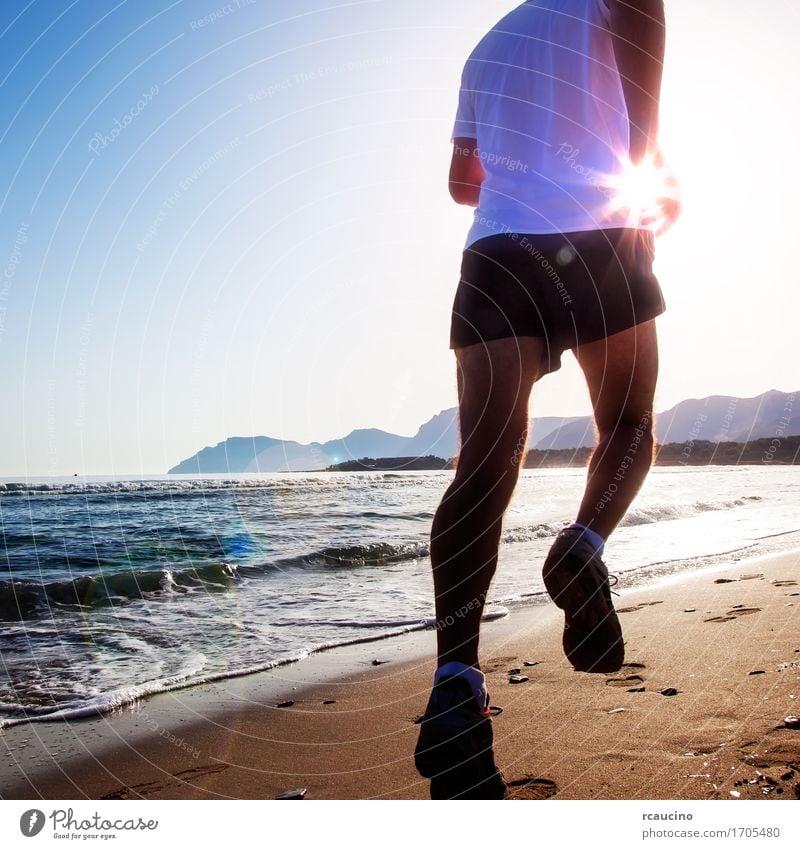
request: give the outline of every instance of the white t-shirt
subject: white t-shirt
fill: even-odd
[[[629,152],[629,121],[608,24],[608,9],[603,0],[528,0],[499,21],[476,46],[465,64],[452,138],[474,138],[486,174],[467,245],[483,237],[504,232],[537,233],[567,232],[627,226],[627,212],[613,207],[614,189]]]

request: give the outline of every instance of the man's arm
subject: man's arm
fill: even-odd
[[[454,138],[453,143],[453,151],[449,176],[449,189],[451,196],[457,203],[476,207],[485,173],[478,154],[476,139],[468,138]]]
[[[630,159],[635,164],[641,163],[648,154],[654,154],[657,149],[660,92],[661,88],[665,41],[665,20],[663,0],[607,0],[610,11],[610,27],[613,39],[614,51],[630,122]]]

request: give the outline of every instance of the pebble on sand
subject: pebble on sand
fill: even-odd
[[[380,659],[373,659],[372,664],[373,666],[377,666],[385,664],[390,662],[388,660]]]
[[[524,661],[524,666],[527,667],[532,667],[540,664],[542,662],[538,661]]]
[[[516,667],[511,669],[508,672],[509,675],[519,675],[521,672],[521,668]]]
[[[659,691],[662,695],[670,697],[678,695],[679,691],[673,687],[666,687]]]
[[[274,798],[277,800],[300,800],[304,799],[308,791],[308,788],[297,788],[292,790],[286,791],[279,794]]]
[[[296,703],[292,700],[287,700],[277,704],[276,707],[281,708],[290,707],[294,705]]]
[[[511,675],[509,678],[509,683],[514,684],[526,683],[530,679],[526,676],[522,675]]]
[[[757,669],[758,670],[754,670],[749,673],[747,673],[751,676],[765,674],[765,670]]]
[[[784,726],[788,728],[795,729],[800,729],[800,718],[791,714],[790,716],[785,717],[784,722]]]
[[[323,701],[323,704],[326,705],[335,704],[336,702],[336,700],[331,699],[327,699]]]

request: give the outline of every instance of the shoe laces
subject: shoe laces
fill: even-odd
[[[620,593],[612,589],[615,586],[619,583],[619,577],[615,574],[608,572],[607,568],[601,556],[596,553],[594,555],[600,562],[606,570],[608,575],[609,587],[609,591],[614,595],[620,598]]]

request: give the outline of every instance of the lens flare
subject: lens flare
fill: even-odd
[[[677,182],[669,169],[656,161],[655,157],[650,156],[637,165],[627,161],[620,176],[610,181],[613,195],[610,201],[611,212],[626,212],[629,226],[641,227],[657,230],[661,227],[667,214],[667,205],[678,203],[678,193]]]

